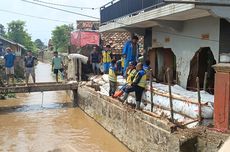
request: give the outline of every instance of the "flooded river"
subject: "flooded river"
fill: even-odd
[[[42,100],[42,93],[18,94],[16,99],[6,100],[0,100],[0,152],[128,152],[129,150],[93,120],[78,108],[72,108],[70,99],[68,97],[65,92],[48,92],[44,94],[44,101],[43,106],[41,106]],[[36,69],[36,78],[38,82],[54,81],[51,75],[51,68],[49,64],[39,63]]]

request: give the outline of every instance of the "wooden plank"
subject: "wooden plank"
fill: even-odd
[[[37,83],[39,84],[28,86],[16,86],[4,87],[0,87],[0,94],[9,93],[25,93],[36,92],[53,91],[70,90],[76,90],[78,87],[78,83],[64,84],[59,84],[61,83],[55,84],[44,84],[46,83],[41,84]]]

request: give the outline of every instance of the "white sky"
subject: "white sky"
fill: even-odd
[[[6,27],[8,23],[12,21],[13,20],[22,20],[26,22],[26,28],[29,34],[31,34],[33,40],[34,40],[38,38],[42,40],[43,42],[47,43],[51,36],[51,32],[56,26],[64,24],[68,24],[69,23],[58,22],[33,18],[16,14],[6,13],[8,12],[4,12],[1,10],[6,10],[20,13],[24,14],[28,14],[34,16],[38,16],[52,19],[59,20],[67,21],[71,23],[74,23],[74,26],[76,26],[76,20],[96,20],[91,18],[81,16],[60,11],[28,3],[25,2],[21,0],[1,0],[0,7],[0,23],[4,25]],[[111,1],[112,0],[40,0],[43,1],[61,4],[83,7],[97,8]],[[50,6],[59,8],[79,13],[87,15],[94,16],[99,18],[99,9],[93,10],[84,10],[72,8],[49,5]],[[34,2],[36,1],[30,0],[28,0]]]

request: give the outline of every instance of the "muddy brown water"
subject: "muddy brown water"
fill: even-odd
[[[44,102],[41,108],[42,97],[42,93],[20,94],[17,95],[16,99],[0,100],[0,152],[128,152],[129,150],[114,137],[78,108],[72,108],[71,101],[64,91],[57,92],[48,92],[44,93]],[[54,81],[51,75],[51,68],[49,64],[39,63],[36,69],[36,77],[38,82]]]

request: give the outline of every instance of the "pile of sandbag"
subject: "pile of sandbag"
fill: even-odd
[[[195,120],[199,118],[199,107],[197,95],[197,92],[188,91],[181,87],[177,85],[173,85],[172,88],[173,104],[174,118],[177,121],[185,123],[189,121]],[[153,82],[155,83],[152,83],[153,89],[152,91],[154,108],[153,111],[159,115],[163,115],[170,118],[170,105],[168,91],[168,85],[157,83]],[[209,119],[213,118],[213,114],[214,108],[213,109],[214,101],[214,96],[206,92],[202,91],[201,92],[201,108],[202,112],[201,113],[203,118],[208,119]],[[99,84],[101,89],[100,93],[104,95],[109,95],[109,84],[108,75],[104,75],[102,76],[98,76],[90,79],[94,82]],[[145,106],[142,104],[141,106],[144,110],[149,111],[151,110],[151,97],[150,84],[148,81],[147,85],[146,90],[143,94],[142,99],[148,104]],[[122,87],[126,82],[124,78],[122,76],[118,76],[117,78],[118,82],[118,89]],[[136,103],[135,98],[135,94],[131,93],[127,99],[127,102],[135,104]]]

